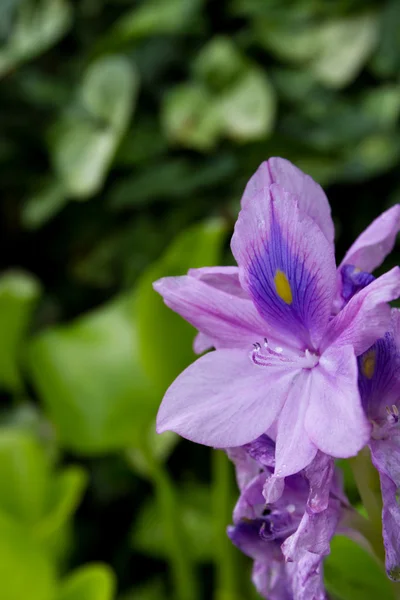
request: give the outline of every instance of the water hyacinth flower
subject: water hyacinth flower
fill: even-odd
[[[253,443],[241,448],[228,449],[228,454],[235,463],[241,493],[233,514],[234,525],[228,528],[228,535],[235,545],[254,560],[253,581],[259,593],[270,600],[322,600],[326,598],[323,580],[323,560],[330,550],[330,540],[338,530],[339,523],[346,511],[350,510],[348,502],[343,493],[339,473],[334,470],[332,458],[319,453],[307,470],[287,478],[284,492],[277,502],[267,505],[263,496],[263,487],[266,478],[270,477],[274,463],[273,442],[264,435]]]
[[[268,431],[276,442],[275,476],[284,477],[297,473],[311,463],[319,450],[334,457],[348,457],[356,454],[369,440],[370,427],[362,408],[358,387],[357,356],[363,353],[386,331],[390,318],[389,302],[400,295],[400,270],[396,267],[355,293],[347,291],[348,302],[338,307],[338,297],[343,287],[339,280],[343,268],[351,259],[358,272],[374,268],[393,246],[400,219],[398,206],[373,223],[348,252],[338,272],[335,265],[332,223],[328,201],[319,185],[284,159],[271,159],[262,165],[247,185],[231,245],[238,267],[218,267],[193,270],[187,276],[163,278],[154,284],[166,304],[195,326],[201,334],[196,341],[196,350],[201,351],[212,345],[216,350],[201,357],[178,377],[165,394],[157,419],[157,432],[172,430],[195,442],[222,448],[245,445]]]
[[[366,412],[373,425],[371,435],[370,446],[372,461],[379,473],[381,486],[383,505],[382,517],[383,523],[383,537],[385,549],[387,573],[392,580],[400,581],[400,506],[398,496],[398,491],[400,487],[400,313],[399,309],[393,309],[390,327],[385,336],[380,339],[365,353],[359,357],[359,381],[361,394]]]

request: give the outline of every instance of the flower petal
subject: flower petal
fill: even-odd
[[[383,336],[389,327],[390,319],[390,307],[387,303],[400,296],[400,268],[395,266],[392,270],[375,280],[353,296],[348,303],[330,322],[323,340],[323,349],[334,343],[336,346],[353,345],[356,356],[363,353],[374,344],[377,339]]]
[[[289,161],[283,158],[273,157],[267,161],[263,162],[249,181],[245,189],[242,199],[242,206],[252,201],[254,196],[258,195],[268,189],[271,184],[276,183],[289,192],[297,196],[300,208],[314,220],[325,235],[328,240],[332,242],[334,238],[334,227],[331,216],[331,209],[327,198],[321,186],[314,181],[310,176],[304,173]]]
[[[383,531],[383,535],[386,557],[386,569],[389,577],[395,581],[400,581],[400,506],[398,502],[397,495],[400,484],[400,435],[398,434],[387,439],[371,440],[370,446],[371,452],[372,462],[379,472],[380,477],[383,505],[382,517]]]
[[[310,489],[307,504],[308,508],[314,513],[318,513],[326,509],[328,506],[334,472],[334,460],[330,456],[319,451],[313,461],[306,468],[304,473],[309,482]]]
[[[400,204],[398,204],[383,213],[369,225],[369,226],[355,241],[346,254],[340,266],[347,265],[352,265],[363,271],[371,272],[381,264],[386,256],[390,253],[394,246],[397,234],[400,230]]]
[[[162,296],[166,305],[183,317],[209,339],[207,344],[204,338],[196,343],[196,350],[203,350],[212,345],[218,348],[225,347],[248,347],[257,340],[267,335],[268,327],[255,309],[251,300],[240,297],[227,291],[208,284],[199,277],[188,275],[177,277],[168,277],[160,279],[153,284],[154,289]]]
[[[245,204],[240,213],[232,240],[231,247],[240,269],[240,276],[242,285],[253,299],[258,310],[270,326],[280,333],[285,342],[303,348],[317,346],[329,320],[333,298],[336,288],[336,272],[333,247],[313,220],[298,208],[296,199],[277,184],[273,184],[270,188],[259,194],[254,202]]]
[[[275,476],[281,478],[298,472],[309,464],[313,459],[317,452],[317,446],[312,442],[307,433],[304,426],[304,420],[308,405],[310,395],[312,391],[309,385],[309,371],[304,370],[299,373],[292,386],[284,406],[279,416],[276,443],[276,457]]]
[[[364,413],[358,388],[358,376],[357,361],[352,346],[337,347],[333,346],[321,357],[319,365],[311,370],[310,400],[305,419],[305,428],[309,437],[321,451],[335,457],[347,457],[355,455],[368,441],[370,434],[370,426]]]
[[[192,441],[211,446],[225,448],[244,445],[254,440],[264,433],[276,418],[288,394],[295,372],[278,366],[265,369],[258,367],[251,362],[245,351],[236,349],[225,349],[214,351],[203,356],[185,370],[167,390],[157,416],[157,432],[161,433],[166,430],[171,430]]]

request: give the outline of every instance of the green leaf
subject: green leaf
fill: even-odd
[[[324,560],[324,568],[325,580],[328,591],[340,600],[377,600],[394,600],[393,590],[384,570],[368,552],[351,540],[343,536],[336,536],[331,543],[331,554]]]
[[[170,0],[166,2],[163,0],[147,0],[142,2],[140,6],[125,14],[116,24],[107,37],[107,43],[112,46],[118,43],[124,43],[130,40],[134,40],[159,34],[176,34],[182,31],[186,32],[189,25],[199,13],[203,0]]]
[[[15,22],[10,35],[4,46],[0,47],[0,77],[23,62],[31,59],[45,51],[62,38],[72,23],[72,10],[70,4],[65,0],[26,0],[19,5]]]
[[[16,271],[3,274],[0,278],[0,328],[2,332],[0,346],[0,386],[16,392],[22,390],[22,383],[20,369],[20,354],[22,345],[32,314],[40,293],[40,285],[34,277],[26,273]]]
[[[78,109],[68,114],[54,127],[52,135],[52,157],[56,171],[67,194],[78,199],[84,199],[93,195],[101,189],[117,147],[127,128],[136,97],[138,84],[138,76],[132,64],[124,57],[115,55],[103,57],[92,63],[86,72],[78,96]]]
[[[213,556],[213,534],[211,514],[210,490],[195,483],[190,483],[179,490],[179,517],[187,550],[193,560],[202,561],[210,560]],[[166,558],[168,554],[167,541],[164,535],[162,520],[156,500],[152,499],[143,508],[137,517],[136,524],[132,533],[132,543],[135,550],[158,558]],[[150,530],[152,534],[148,535]]]
[[[44,512],[49,490],[50,476],[50,466],[44,451],[31,435],[14,429],[0,429],[0,509],[12,517],[30,527],[40,519]]]
[[[79,568],[75,571],[64,580],[56,597],[56,600],[112,600],[114,597],[115,587],[115,577],[113,572],[109,566],[104,564],[96,563]]]
[[[227,135],[237,140],[244,141],[261,139],[271,133],[274,124],[276,108],[276,104],[274,91],[265,73],[261,69],[250,68],[238,81],[219,97],[218,103],[221,122]]]
[[[48,543],[63,527],[74,513],[80,502],[87,484],[87,475],[84,469],[80,467],[74,466],[65,469],[51,478],[49,485],[48,495],[46,501],[46,512],[42,519],[37,523],[34,529],[35,535],[42,541]]]
[[[35,600],[53,600],[55,589],[55,576],[53,567],[48,556],[42,549],[31,537],[25,527],[20,526],[16,523],[9,520],[0,511],[0,570],[1,592],[2,598],[9,600],[20,600],[24,599]]]
[[[51,329],[35,338],[30,345],[28,359],[34,383],[59,434],[62,445],[76,452],[87,454],[95,454],[113,450],[134,444],[134,440],[141,434],[144,425],[154,418],[158,399],[154,395],[152,385],[142,372],[138,363],[138,344],[134,318],[136,311],[136,300],[129,297],[118,299],[68,325]]]
[[[230,38],[222,36],[217,36],[202,48],[194,63],[193,70],[195,77],[204,82],[208,86],[216,90],[220,90],[232,84],[247,66],[247,61],[234,44]]]
[[[26,200],[23,206],[21,215],[23,225],[28,229],[38,229],[59,212],[63,208],[67,201],[63,187],[57,182],[52,180],[43,186],[41,190]]]
[[[218,264],[226,232],[225,224],[220,220],[214,220],[196,225],[185,231],[175,240],[162,258],[145,272],[138,282],[136,312],[138,332],[139,356],[144,369],[148,376],[155,384],[159,393],[162,394],[175,377],[195,358],[192,348],[195,332],[194,328],[166,306],[161,297],[152,290],[152,283],[161,277],[183,275],[191,268]]]
[[[379,41],[377,50],[371,61],[371,65],[374,72],[379,76],[383,78],[392,77],[397,77],[400,69],[400,38],[399,34],[400,26],[400,6],[397,0],[388,0],[382,6]]]
[[[157,580],[139,588],[134,588],[130,591],[122,596],[117,600],[159,600],[162,598],[166,598],[166,593],[162,581]]]
[[[172,89],[166,97],[162,109],[161,117],[166,136],[173,142],[177,142],[185,146],[202,151],[208,151],[215,146],[222,132],[219,109],[213,102],[213,97],[206,87],[201,84],[193,83],[186,83]]]
[[[319,50],[313,61],[311,68],[317,79],[329,87],[339,88],[349,84],[359,72],[374,49],[378,39],[378,21],[375,14],[362,14],[357,16],[340,19],[326,23],[320,30],[321,39]]]

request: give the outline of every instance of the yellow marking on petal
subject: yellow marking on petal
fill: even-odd
[[[290,284],[285,273],[278,269],[275,274],[274,280],[276,291],[278,295],[286,304],[290,305],[293,299]]]
[[[371,350],[366,353],[362,359],[362,372],[367,379],[371,379],[373,377],[375,369],[376,361],[376,352],[375,350]]]

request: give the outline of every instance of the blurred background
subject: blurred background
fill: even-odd
[[[392,0],[1,0],[0,5],[0,262],[0,600],[256,600],[249,581],[250,563],[230,546],[225,534],[237,493],[231,467],[224,454],[177,439],[174,435],[155,436],[154,419],[164,391],[177,374],[194,359],[192,348],[194,330],[166,308],[150,286],[160,276],[184,274],[189,267],[232,263],[229,240],[245,183],[261,162],[273,155],[287,157],[326,188],[333,208],[339,260],[356,236],[382,211],[400,200],[400,2]],[[344,600],[392,598],[382,571],[361,549],[339,538],[324,570],[332,597]],[[358,499],[349,473],[346,486],[353,501]],[[384,267],[399,263],[395,251]]]

